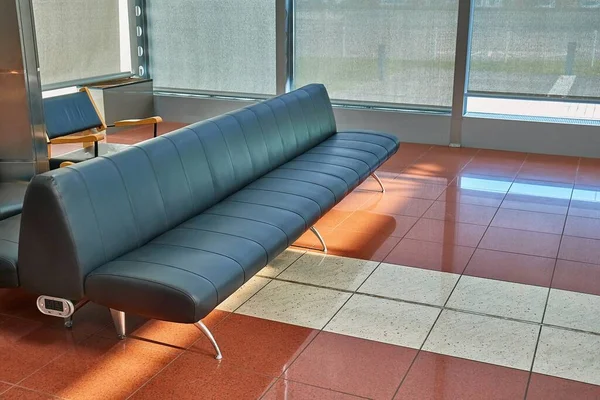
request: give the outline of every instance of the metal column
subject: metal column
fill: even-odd
[[[37,51],[31,0],[7,0],[2,3],[0,15],[0,83],[0,181],[30,179],[34,174],[48,170],[47,148],[43,125],[42,95],[38,67]]]

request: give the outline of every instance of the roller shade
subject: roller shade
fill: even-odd
[[[276,24],[274,0],[147,0],[146,6],[147,13],[150,71],[156,89],[181,89],[185,90],[266,94],[276,94]]]
[[[129,27],[127,23],[127,15],[121,15],[127,12],[127,1],[110,0],[32,0],[33,5],[41,80],[43,86],[50,86],[65,82],[72,82],[91,78],[118,74],[131,71],[131,56],[129,48]]]
[[[417,106],[449,107],[452,102],[452,96],[458,10],[458,0],[355,0],[337,1],[295,0],[295,52],[294,56],[295,88],[311,82],[320,82],[326,85],[331,97],[335,99],[362,102],[395,103]]]
[[[528,96],[551,96],[565,98],[600,98],[600,1],[592,0],[477,0],[473,12],[473,21],[468,90],[471,94],[486,93]]]

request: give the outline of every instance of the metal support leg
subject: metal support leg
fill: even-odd
[[[73,316],[75,312],[76,312],[90,301],[87,299],[82,299],[74,305],[74,310],[72,315],[66,318],[64,324],[65,328],[70,329],[73,327]]]
[[[371,175],[377,182],[380,186],[381,188],[381,192],[384,193],[385,193],[385,189],[383,184],[379,177],[373,172]]]
[[[117,333],[117,337],[122,340],[125,339],[126,335],[126,330],[125,313],[121,311],[110,309],[110,311]]]
[[[318,231],[313,225],[310,229],[313,232],[320,242],[323,248],[323,252],[326,253],[327,253],[327,247],[324,240],[321,235]]]
[[[211,332],[210,331],[202,321],[199,321],[195,323],[195,324],[209,340],[213,346],[215,350],[216,354],[215,359],[220,360],[222,359],[222,355],[218,345]]]

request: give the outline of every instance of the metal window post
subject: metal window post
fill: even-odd
[[[147,7],[146,0],[129,0],[134,2],[134,7],[132,11],[135,30],[135,35],[132,39],[132,66],[134,74],[138,75],[143,78],[150,78],[148,38]]]
[[[453,95],[451,121],[450,136],[450,146],[455,147],[460,147],[462,139],[462,124],[465,111],[465,95],[468,82],[468,73],[470,42],[471,16],[473,0],[459,0],[455,61],[454,76]]]
[[[276,10],[275,14],[276,18],[276,92],[278,95],[286,92],[288,77],[288,41],[287,37],[288,23],[288,13],[287,6],[288,0],[276,0],[275,4]]]

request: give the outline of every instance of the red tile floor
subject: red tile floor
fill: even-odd
[[[600,160],[404,143],[397,154],[378,170],[387,191],[379,194],[377,184],[370,178],[317,223],[330,249],[329,256],[296,248],[283,254],[204,320],[219,342],[225,358],[217,363],[207,340],[193,327],[128,317],[129,335],[123,342],[116,339],[107,310],[89,303],[74,316],[74,329],[65,331],[60,320],[40,315],[35,309],[33,297],[19,290],[0,290],[0,399],[118,399],[122,398],[259,399],[600,399],[600,300]],[[150,137],[148,129],[136,129],[108,136],[108,142],[132,144]],[[319,248],[317,240],[309,232],[297,242],[297,246]],[[161,134],[182,125],[168,122],[161,127]],[[74,148],[55,146],[55,154]]]

